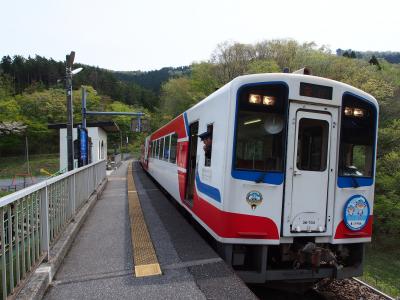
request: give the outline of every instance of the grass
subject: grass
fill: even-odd
[[[0,190],[0,198],[9,194],[13,192],[11,191],[4,191]]]
[[[30,166],[31,172],[33,176],[46,176],[46,174],[41,173],[39,169],[44,169],[52,174],[59,170],[59,154],[58,153],[54,154],[39,154],[30,156]],[[20,174],[27,173],[27,164],[25,156],[16,156],[14,157],[0,157],[0,178],[12,178],[16,174]]]
[[[366,247],[366,258],[364,268],[364,274],[360,279],[364,281],[385,293],[393,297],[400,297],[400,242],[399,238],[389,238],[385,240],[381,237]]]

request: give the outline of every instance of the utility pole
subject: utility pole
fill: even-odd
[[[74,170],[74,155],[73,132],[73,112],[72,91],[72,76],[82,71],[82,68],[77,68],[79,69],[72,70],[73,62],[74,64],[75,52],[73,51],[68,55],[66,55],[66,89],[67,111],[67,149],[68,167],[68,171]]]
[[[67,148],[68,168],[68,172],[74,169],[73,163],[74,161],[73,133],[73,117],[72,94],[72,67],[74,60],[75,56],[75,52],[71,51],[70,55],[66,55],[66,89],[67,111]]]

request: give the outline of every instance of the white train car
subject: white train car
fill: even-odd
[[[246,282],[259,283],[275,280],[313,281],[327,277],[341,278],[361,275],[365,243],[371,241],[373,212],[375,164],[378,118],[378,103],[372,96],[360,90],[343,83],[310,75],[281,73],[248,75],[236,78],[146,138],[141,164],[153,178],[178,202],[218,241],[220,253]]]

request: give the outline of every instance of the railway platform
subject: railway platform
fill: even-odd
[[[45,299],[223,299],[256,299],[256,297],[213,250],[189,223],[143,171],[138,162],[133,162],[132,170],[135,188],[140,204],[162,274],[153,276],[137,277],[135,273],[135,256],[142,255],[132,248],[132,234],[142,234],[131,229],[128,202],[127,172],[130,161],[122,164],[108,179],[108,184],[83,225],[45,295]]]

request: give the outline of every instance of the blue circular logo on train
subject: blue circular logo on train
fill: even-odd
[[[262,203],[263,198],[261,193],[257,191],[253,190],[253,191],[248,192],[246,196],[246,200],[249,205],[250,205],[253,210],[255,210],[256,207]]]
[[[351,230],[355,231],[363,229],[366,225],[368,221],[370,213],[370,209],[369,204],[367,200],[364,196],[360,195],[354,195],[348,199],[344,207],[344,221],[346,226]]]

